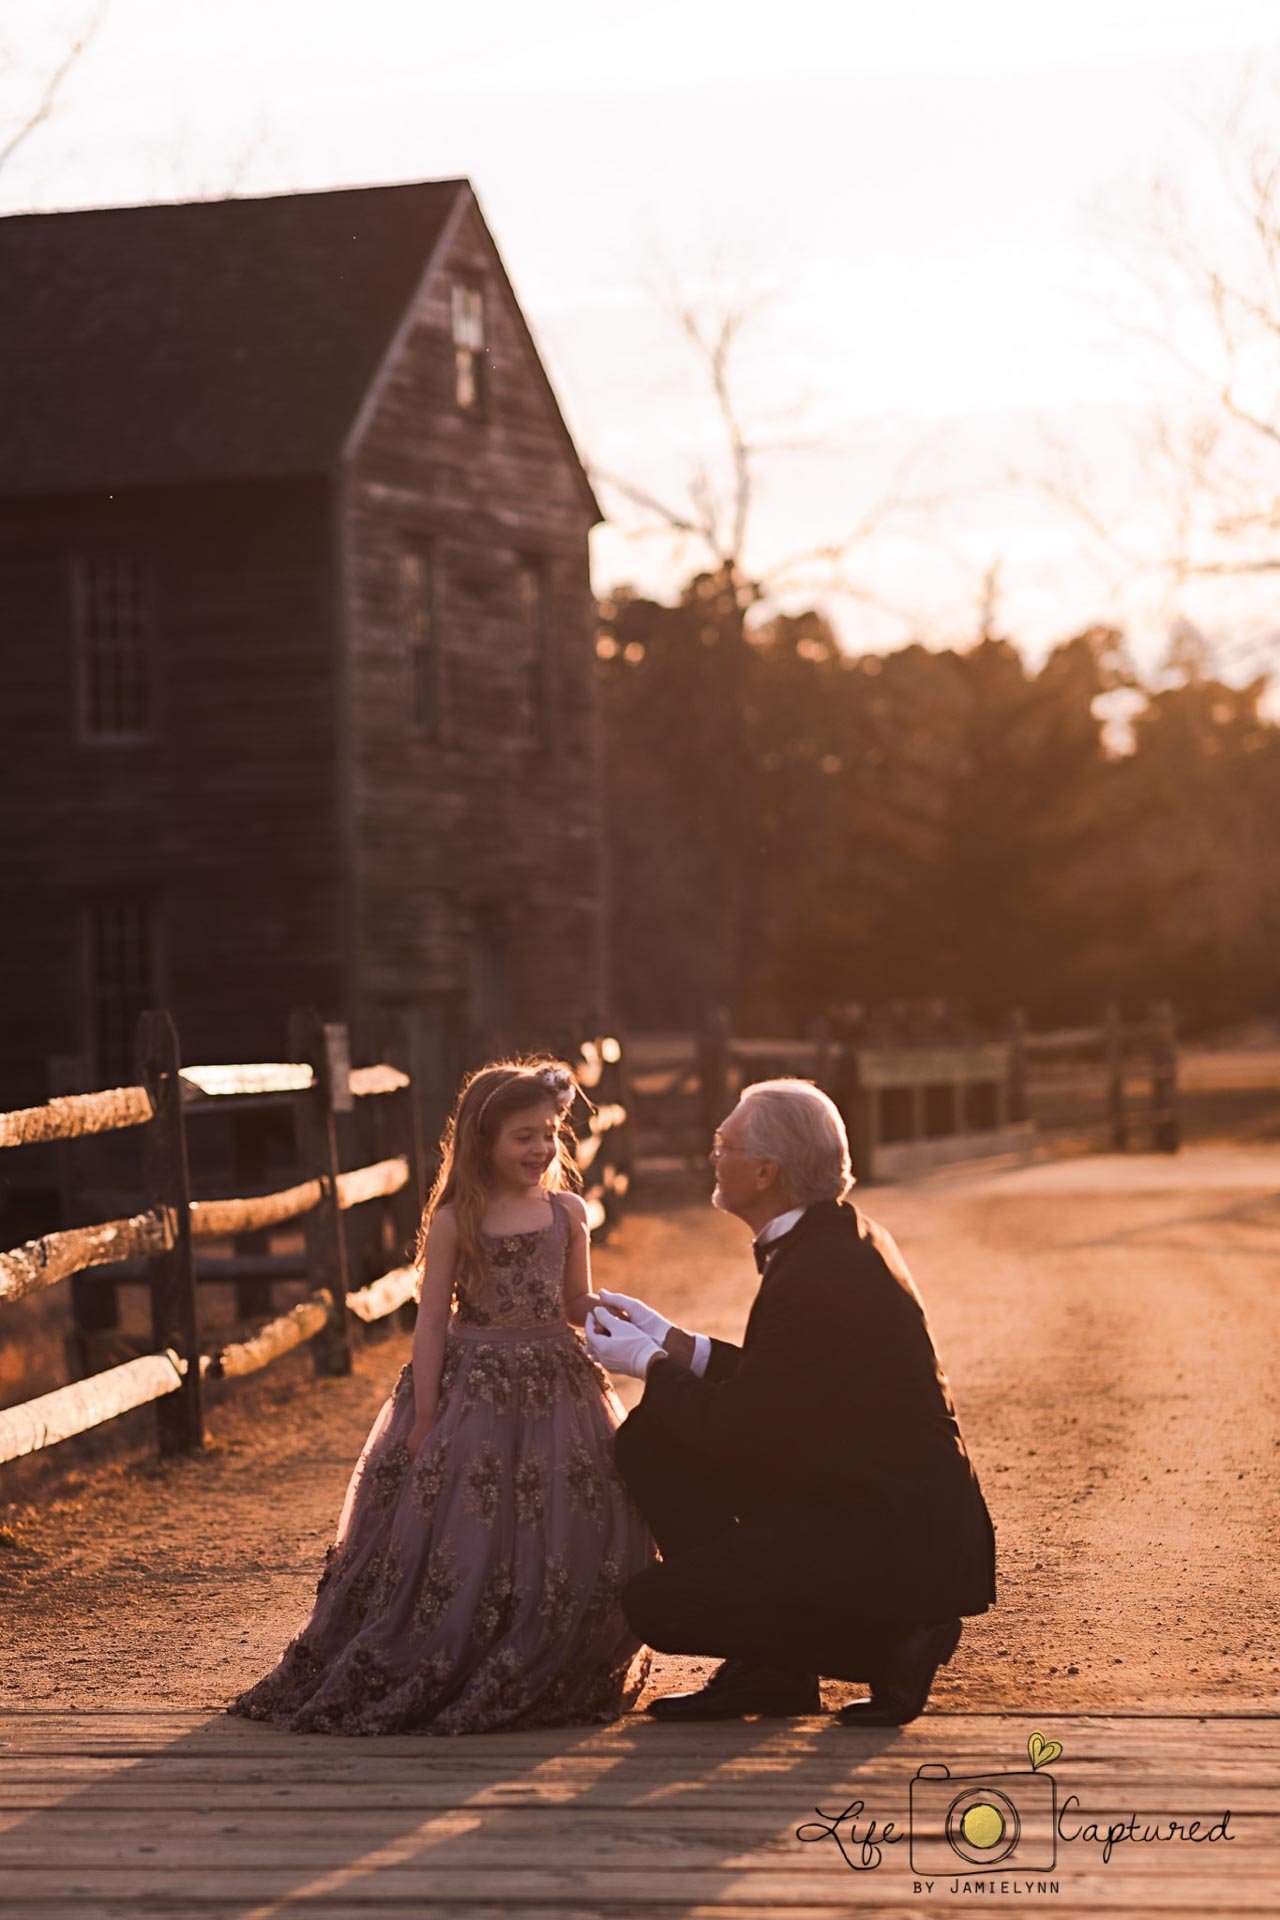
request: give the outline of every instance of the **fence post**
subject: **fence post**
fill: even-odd
[[[119,1297],[116,1282],[100,1271],[75,1274],[70,1280],[71,1328],[65,1340],[67,1367],[72,1378],[82,1378],[95,1370],[91,1355],[91,1339],[94,1333],[113,1330],[119,1327]],[[74,1225],[77,1162],[82,1165],[88,1141],[58,1141],[55,1153],[60,1201],[59,1225],[64,1228]],[[92,1059],[88,1054],[59,1055],[48,1057],[48,1085],[51,1096],[82,1092],[92,1081]]]
[[[816,1085],[825,1092],[830,1093],[833,1081],[834,1052],[830,1018],[822,1012],[810,1022],[808,1035],[815,1047],[813,1078]]]
[[[1157,1152],[1178,1152],[1180,1145],[1180,1124],[1177,1093],[1177,1038],[1172,1004],[1167,1000],[1152,1003],[1149,1014],[1150,1024],[1151,1095],[1153,1146]]]
[[[1008,1028],[1009,1049],[1007,1091],[1007,1116],[1011,1125],[1026,1122],[1029,1118],[1027,1039],[1027,1018],[1024,1008],[1015,1008],[1009,1017]]]
[[[1128,1130],[1125,1097],[1124,1037],[1118,1009],[1114,1003],[1109,1003],[1105,1010],[1103,1033],[1104,1053],[1107,1075],[1107,1106],[1109,1141],[1112,1151],[1124,1152],[1128,1145]]]
[[[707,1148],[728,1107],[731,1033],[731,1017],[727,1008],[720,1007],[712,1013],[698,1038],[698,1059],[700,1094],[700,1114]]]
[[[861,1076],[861,1048],[850,1044],[845,1050],[846,1071],[844,1085],[843,1107],[849,1132],[854,1175],[859,1182],[869,1184],[874,1181],[876,1155],[879,1136],[878,1088],[863,1086]]]
[[[313,1009],[295,1009],[289,1020],[290,1057],[313,1067],[314,1085],[295,1094],[294,1105],[298,1147],[304,1178],[319,1178],[322,1190],[319,1203],[304,1216],[308,1267],[313,1288],[328,1288],[332,1301],[328,1327],[312,1342],[316,1374],[339,1375],[352,1371],[346,1299],[348,1289],[345,1241],[337,1190],[338,1161],[334,1114],[336,1101],[350,1102],[349,1073],[345,1086],[336,1087],[346,1053],[346,1029],[327,1026]]]
[[[172,1348],[187,1364],[181,1387],[155,1402],[158,1446],[162,1454],[196,1450],[203,1445],[203,1407],[195,1268],[191,1233],[190,1184],[183,1115],[178,1038],[169,1013],[153,1010],[140,1015],[135,1042],[136,1069],[150,1096],[154,1117],[144,1130],[145,1204],[168,1216],[172,1243],[168,1250],[152,1256],[148,1260],[153,1340],[157,1348]]]
[[[626,1119],[617,1131],[620,1137],[611,1142],[615,1174],[621,1176],[625,1183],[619,1197],[624,1200],[634,1181],[636,1127],[635,1104],[630,1072],[629,1037],[625,1027],[616,1024],[601,1045],[607,1066],[611,1066],[614,1097],[624,1110]]]
[[[425,1197],[425,1172],[418,1090],[412,1079],[410,1039],[402,1021],[387,1021],[384,1059],[410,1076],[409,1086],[379,1098],[380,1156],[389,1157],[402,1152],[409,1163],[409,1181],[390,1199],[389,1210],[394,1236],[393,1264],[412,1263]],[[396,1321],[402,1329],[411,1332],[416,1322],[417,1301],[410,1298],[396,1312]]]

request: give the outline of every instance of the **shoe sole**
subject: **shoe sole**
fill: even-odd
[[[855,1702],[837,1711],[835,1717],[842,1725],[870,1727],[877,1726],[900,1726],[909,1724],[925,1712],[937,1672],[942,1666],[948,1664],[958,1648],[962,1633],[962,1622],[957,1622],[954,1629],[949,1629],[927,1682],[915,1700],[905,1703],[901,1716],[889,1717],[878,1715],[871,1717],[874,1711],[869,1702]]]

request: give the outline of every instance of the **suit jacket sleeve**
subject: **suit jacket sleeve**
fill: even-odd
[[[750,1461],[785,1409],[799,1409],[823,1388],[821,1320],[805,1310],[804,1295],[810,1291],[791,1284],[784,1294],[767,1288],[758,1297],[751,1316],[750,1349],[713,1341],[712,1359],[702,1379],[666,1360],[649,1368],[642,1407],[660,1419],[671,1435],[691,1451],[732,1471]]]
[[[742,1358],[742,1348],[728,1341],[709,1336],[711,1350],[706,1367],[700,1377],[703,1382],[714,1382],[732,1377]]]

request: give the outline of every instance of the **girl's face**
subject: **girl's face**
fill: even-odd
[[[539,1185],[556,1155],[560,1123],[560,1112],[554,1102],[540,1102],[518,1110],[503,1120],[490,1149],[489,1155],[495,1179],[513,1188],[531,1189]]]

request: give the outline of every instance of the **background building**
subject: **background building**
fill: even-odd
[[[497,1045],[547,1044],[593,1025],[606,1001],[600,880],[599,767],[587,534],[601,514],[471,187],[460,179],[391,187],[0,219],[0,661],[5,749],[0,789],[0,1106],[44,1098],[49,1056],[87,1054],[92,1085],[129,1077],[133,1020],[147,1004],[171,1008],[189,1061],[281,1057],[289,1007],[304,1002],[351,1024],[358,1054],[384,1013],[404,1019],[427,1097],[439,1100],[465,1062]]]

